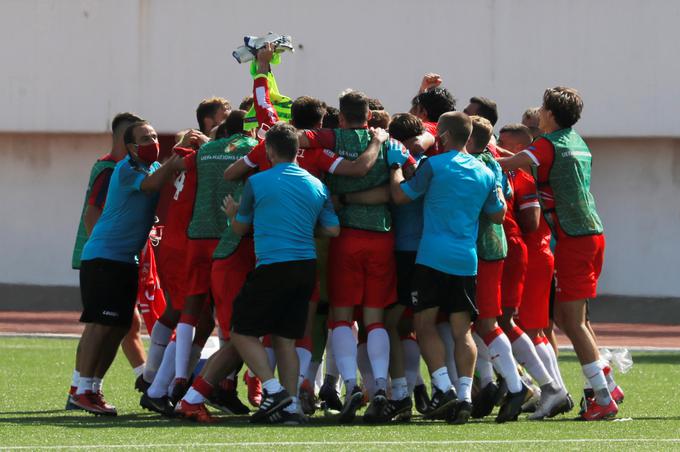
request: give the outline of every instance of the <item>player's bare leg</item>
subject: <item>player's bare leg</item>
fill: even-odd
[[[136,378],[143,373],[144,367],[146,360],[146,356],[141,336],[141,316],[136,308],[133,314],[131,327],[121,342],[121,348],[132,368]]]
[[[577,300],[575,301],[559,302],[555,303],[555,320],[559,327],[567,335],[571,342],[582,367],[583,373],[590,383],[594,392],[594,400],[588,402],[593,409],[588,409],[584,416],[588,416],[591,412],[596,414],[605,409],[611,417],[619,410],[611,396],[603,370],[600,363],[600,357],[597,345],[586,324],[586,300]]]

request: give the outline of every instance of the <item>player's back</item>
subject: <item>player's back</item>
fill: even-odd
[[[319,216],[328,197],[327,189],[319,180],[294,163],[281,163],[266,171],[251,176],[249,181],[254,199],[254,227],[255,249],[258,260],[258,265],[291,260],[316,259],[315,251],[314,232]]]

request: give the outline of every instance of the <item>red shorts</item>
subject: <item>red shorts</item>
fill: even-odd
[[[565,302],[595,298],[597,290],[597,284],[603,265],[605,245],[605,239],[603,234],[589,236],[575,237],[561,235],[557,241],[555,252],[556,294],[555,302]]]
[[[161,286],[166,292],[170,299],[171,304],[174,310],[183,310],[186,293],[187,277],[185,262],[186,262],[186,249],[181,249],[164,246],[161,241],[160,245],[156,250],[156,254],[157,272],[160,280]]]
[[[524,288],[528,261],[527,256],[527,247],[521,237],[508,237],[507,241],[508,245],[508,253],[503,268],[503,272],[501,286],[501,304],[503,308],[512,308],[516,310],[520,305]]]
[[[217,319],[224,339],[228,340],[230,336],[231,320],[234,300],[240,291],[249,272],[255,268],[255,258],[253,241],[252,237],[243,237],[237,249],[228,257],[224,259],[217,259],[213,261],[211,271],[211,284],[210,289],[213,297]]]
[[[527,249],[528,263],[524,286],[524,291],[518,313],[518,322],[523,329],[543,329],[549,327],[549,314],[550,296],[554,266],[554,257],[547,243],[542,246],[538,245],[534,249],[531,244]]]
[[[343,228],[339,236],[330,240],[328,267],[328,286],[330,303],[331,307],[344,307],[361,306],[371,308],[384,308],[394,303],[397,297],[396,290],[396,267],[394,257],[394,237],[392,233],[383,233]]]
[[[480,259],[478,262],[478,267],[476,293],[476,306],[479,312],[478,319],[487,319],[496,318],[501,315],[501,284],[504,264],[504,260],[492,261],[485,261]]]
[[[188,278],[186,292],[186,296],[208,294],[210,289],[211,277],[212,255],[219,241],[215,239],[197,239],[195,240],[188,240],[186,262],[186,269]]]

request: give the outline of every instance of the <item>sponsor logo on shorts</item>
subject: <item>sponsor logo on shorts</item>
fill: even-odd
[[[411,294],[411,301],[413,306],[417,306],[418,304],[418,292],[416,291],[412,291]]]
[[[119,317],[119,313],[111,311],[110,311],[104,310],[106,311],[102,311],[102,315],[110,317]]]

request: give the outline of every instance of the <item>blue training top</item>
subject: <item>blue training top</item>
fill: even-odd
[[[235,219],[241,223],[254,224],[254,237],[257,266],[282,262],[313,259],[317,258],[314,234],[317,223],[329,227],[340,225],[335,213],[328,189],[321,181],[294,163],[280,163],[268,170],[251,176],[245,184],[239,209]]]
[[[412,179],[401,184],[402,191],[412,200],[424,195],[424,228],[418,251],[416,262],[448,274],[462,276],[475,276],[477,271],[476,243],[478,232],[479,217],[482,211],[488,214],[496,213],[503,208],[503,201],[499,198],[495,176],[485,165],[469,154],[454,150],[428,158],[421,164]]]
[[[392,210],[393,227],[395,242],[395,251],[417,251],[421,238],[423,230],[423,198],[421,197],[412,202],[400,205],[393,205]],[[427,157],[423,154],[412,154],[418,163],[418,165],[423,164]]]
[[[158,193],[148,194],[141,191],[142,180],[161,166],[156,161],[149,168],[133,160],[128,156],[117,164],[112,174],[105,205],[102,214],[94,227],[88,240],[84,246],[81,259],[86,260],[100,258],[129,263],[137,264],[137,255],[145,245],[151,228],[153,224],[158,197]]]

